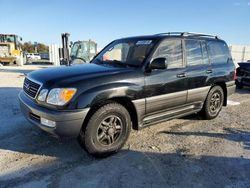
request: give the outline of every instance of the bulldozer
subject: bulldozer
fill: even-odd
[[[87,63],[91,61],[93,57],[97,54],[97,43],[91,40],[83,41],[69,42],[69,38],[70,34],[68,33],[63,33],[62,36],[62,48],[59,49],[60,63],[61,65],[65,65],[80,64]]]
[[[22,41],[22,38],[17,35],[13,34],[0,34],[0,64],[3,65],[10,64],[14,64],[21,65],[21,60],[23,57],[22,51],[21,49],[21,45],[20,41]]]

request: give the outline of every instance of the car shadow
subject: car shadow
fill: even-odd
[[[192,155],[181,155],[177,153],[164,153],[148,152],[128,150],[123,150],[117,154],[103,159],[89,159],[85,157],[85,163],[79,160],[74,163],[66,163],[63,167],[59,166],[53,166],[48,163],[45,164],[39,169],[34,170],[20,177],[9,180],[2,180],[12,176],[20,171],[25,172],[25,167],[21,170],[11,172],[0,177],[0,184],[4,187],[12,187],[16,186],[23,187],[30,187],[27,185],[36,185],[36,187],[68,187],[72,186],[77,187],[139,187],[143,188],[162,187],[184,187],[188,188],[195,187],[248,187],[250,183],[250,167],[250,160],[243,157]],[[79,150],[78,152],[71,153],[71,156],[79,154]]]
[[[193,114],[186,116],[178,118],[178,119],[189,120],[204,120],[204,119],[200,114],[196,113],[197,114]]]
[[[250,87],[245,87],[242,89],[236,89],[236,93],[239,94],[250,94]]]
[[[224,128],[223,131],[225,132],[221,133],[202,132],[190,132],[172,131],[161,131],[156,134],[164,134],[180,136],[198,136],[207,137],[220,138],[225,139],[231,141],[244,143],[243,144],[244,149],[250,150],[250,131],[244,131],[236,129],[228,128]]]
[[[1,113],[0,116],[1,121],[0,128],[0,156],[1,162],[0,183],[0,187],[13,187],[17,186],[24,187],[68,187],[72,186],[77,187],[140,187],[144,188],[151,187],[247,187],[250,183],[250,160],[243,157],[194,155],[186,153],[184,156],[183,152],[167,153],[160,153],[144,151],[138,151],[126,149],[127,145],[118,154],[102,159],[96,159],[86,153],[79,145],[76,139],[61,139],[55,138],[27,122],[23,117],[19,107],[17,95],[21,88],[0,88],[0,94],[2,97],[0,108]],[[159,132],[166,134],[206,136],[223,138],[237,142],[244,140],[245,146],[249,150],[250,133],[245,131],[226,129],[226,133],[177,132]],[[5,160],[10,169],[2,168]],[[197,116],[193,115],[188,117],[197,119]]]

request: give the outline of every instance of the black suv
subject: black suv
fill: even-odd
[[[132,37],[116,40],[107,45],[89,64],[45,69],[32,72],[27,75],[24,82],[23,90],[19,95],[22,112],[29,121],[42,129],[55,135],[79,137],[79,141],[90,154],[97,156],[106,156],[119,150],[125,143],[129,135],[131,128],[138,129],[167,120],[200,112],[205,119],[213,119],[218,115],[223,106],[227,106],[227,97],[235,92],[235,68],[227,44],[216,36],[184,32],[182,33],[166,33],[147,36]]]
[[[248,62],[244,62],[238,63],[239,67],[236,70],[236,74],[237,78],[236,81],[236,85],[238,89],[242,89],[244,86],[248,86],[249,88],[250,84],[250,61],[246,61]]]

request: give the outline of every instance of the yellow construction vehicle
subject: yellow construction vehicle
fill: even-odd
[[[14,34],[0,34],[0,64],[16,64],[21,65],[22,63],[23,53],[22,55],[21,45],[20,41],[22,41],[22,38]]]

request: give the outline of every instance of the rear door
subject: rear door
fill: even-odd
[[[185,72],[186,70],[183,59],[183,40],[179,39],[167,39],[163,41],[158,47],[153,55],[152,59],[163,57],[167,59],[168,66],[167,69],[161,70],[153,70],[150,74],[145,77],[146,107],[146,114],[150,114],[155,113],[161,111],[166,111],[172,108],[177,107],[186,103],[187,93],[187,80]]]
[[[207,42],[208,49],[210,60],[211,58],[211,62],[213,73],[213,82],[225,82],[229,81],[233,82],[234,80],[234,72],[235,66],[232,60],[232,58],[230,54],[229,49],[227,45],[224,41],[218,40],[210,40],[208,41]]]
[[[207,95],[210,88],[208,80],[212,73],[212,71],[210,61],[208,55],[207,46],[205,41],[192,39],[186,39],[185,42],[185,46],[186,62],[187,66],[188,86],[188,92],[187,103],[199,102],[203,103]]]

